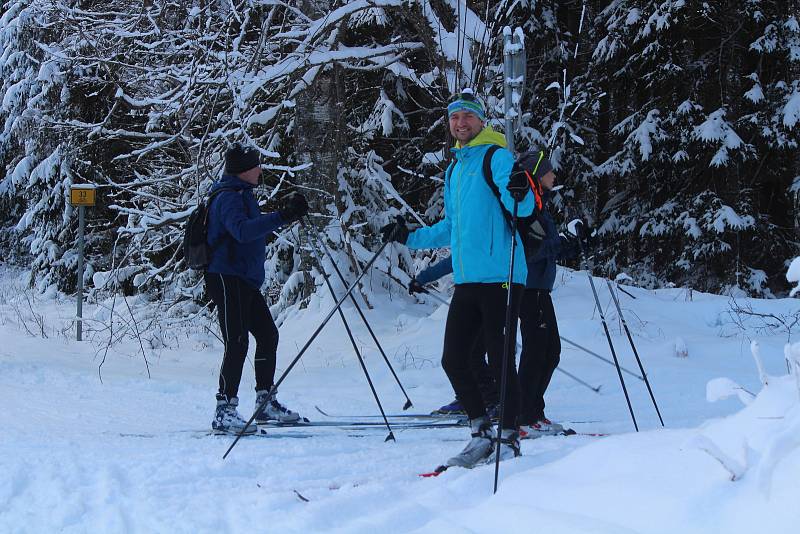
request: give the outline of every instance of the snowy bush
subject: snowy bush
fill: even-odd
[[[751,350],[763,389],[756,395],[746,390],[728,378],[717,378],[708,383],[707,398],[712,402],[735,395],[748,407],[727,422],[711,425],[693,440],[693,445],[714,457],[727,471],[732,481],[740,480],[752,472],[756,478],[758,487],[767,499],[770,494],[773,477],[778,464],[791,457],[797,457],[800,453],[800,355],[800,343],[786,344],[784,354],[791,373],[783,377],[770,377],[764,372],[758,344],[753,341]],[[766,419],[771,421],[769,430],[764,429]]]

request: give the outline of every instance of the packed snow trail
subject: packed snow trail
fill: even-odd
[[[798,523],[796,478],[800,475],[800,459],[790,440],[769,441],[785,432],[798,394],[792,380],[777,377],[759,398],[738,415],[704,424],[705,419],[733,414],[742,408],[737,398],[706,403],[706,382],[726,376],[755,394],[762,389],[746,340],[729,318],[729,298],[676,289],[655,292],[627,287],[635,300],[620,293],[621,303],[668,427],[662,431],[644,385],[631,385],[631,399],[644,431],[635,435],[613,368],[565,344],[561,364],[581,378],[604,386],[599,395],[557,373],[548,395],[547,416],[558,421],[597,421],[567,425],[579,432],[613,433],[608,437],[550,437],[522,441],[522,458],[502,463],[499,494],[491,498],[493,469],[451,470],[439,478],[424,479],[416,476],[460,451],[467,439],[466,428],[396,430],[397,443],[383,443],[383,430],[327,428],[267,428],[271,437],[244,439],[226,461],[220,460],[231,439],[200,434],[210,429],[221,346],[201,328],[173,338],[169,347],[147,352],[153,378],[148,380],[137,340],[128,340],[111,348],[98,378],[104,348],[102,336],[77,344],[68,327],[74,303],[59,297],[35,298],[32,308],[43,317],[46,338],[30,336],[19,322],[25,315],[23,291],[7,272],[0,289],[0,385],[2,394],[0,454],[0,532],[322,532],[485,532],[499,529],[509,532],[792,532]],[[452,399],[452,392],[438,363],[446,308],[434,303],[416,304],[403,295],[375,294],[375,310],[365,312],[419,412],[425,413]],[[332,414],[374,414],[374,403],[342,329],[328,328],[280,388],[281,402],[313,420],[325,420],[314,408],[316,404]],[[604,355],[605,339],[593,308],[585,273],[561,271],[554,298],[562,334]],[[278,368],[287,364],[333,303],[323,296],[315,297],[307,310],[291,312],[281,328]],[[399,412],[405,399],[351,308],[344,306],[387,411]],[[787,373],[782,353],[785,334],[759,338],[766,373],[778,377]],[[633,364],[608,295],[600,294],[623,365]],[[241,411],[249,415],[254,401],[252,369],[247,364],[241,389]],[[797,300],[750,301],[756,309],[788,313],[797,309]],[[736,483],[717,457],[705,450],[706,439],[745,473]],[[675,338],[682,337],[689,357],[675,357]]]

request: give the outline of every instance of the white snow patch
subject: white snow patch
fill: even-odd
[[[800,120],[800,89],[797,80],[794,83],[794,90],[787,98],[787,102],[783,109],[783,124],[788,128],[792,129]]]

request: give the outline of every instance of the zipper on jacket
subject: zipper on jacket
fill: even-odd
[[[463,180],[464,158],[463,151],[458,153],[462,156],[459,160],[459,175],[457,189],[457,211],[458,215],[457,220],[458,251],[459,266],[461,270],[461,274],[462,282],[466,280],[463,263],[461,225],[460,225],[462,213],[461,206],[461,187]],[[464,147],[459,150],[464,150]]]
[[[492,256],[493,254],[493,248],[494,226],[494,218],[490,216],[490,244],[489,255]]]

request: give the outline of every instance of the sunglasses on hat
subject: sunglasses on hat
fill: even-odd
[[[452,101],[453,102],[460,100],[479,103],[478,99],[474,93],[470,91],[463,91],[454,97]]]

